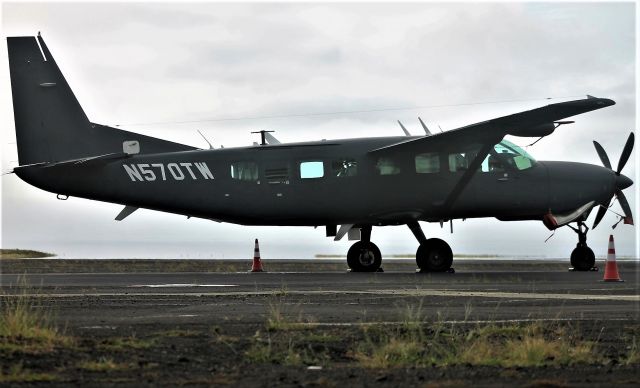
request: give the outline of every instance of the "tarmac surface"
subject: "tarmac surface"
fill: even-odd
[[[542,263],[538,266],[524,265],[525,270],[519,270],[517,261],[483,261],[481,270],[468,263],[454,273],[421,273],[388,271],[383,273],[316,272],[212,273],[75,273],[1,274],[0,283],[5,294],[11,294],[17,283],[24,282],[32,286],[28,292],[62,308],[70,326],[131,325],[146,323],[224,322],[230,319],[246,322],[265,321],[265,299],[284,296],[317,322],[347,324],[365,321],[390,322],[400,319],[405,304],[419,302],[427,314],[441,314],[452,320],[473,318],[479,320],[573,319],[638,320],[640,301],[639,291],[640,265],[633,263],[621,264],[621,275],[625,281],[620,283],[602,282],[603,272],[569,272],[563,263]]]

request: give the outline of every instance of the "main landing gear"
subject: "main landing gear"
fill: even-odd
[[[453,259],[453,254],[449,245],[443,240],[436,238],[427,239],[424,234],[418,222],[417,221],[407,224],[420,244],[416,254],[416,262],[421,272],[441,272],[454,271],[451,267]],[[376,272],[381,270],[380,268],[382,259],[380,251],[376,245],[370,241],[371,233],[371,226],[361,227],[361,240],[352,245],[347,254],[347,262],[350,269],[354,272]]]
[[[416,253],[416,261],[418,266],[422,272],[444,272],[452,270],[453,253],[449,245],[443,240],[436,238],[427,239],[424,234],[418,222],[416,221],[408,224],[408,226],[420,244]]]
[[[587,233],[589,229],[583,221],[579,221],[577,229],[569,225],[568,226],[578,234],[578,243],[576,247],[572,252],[570,258],[570,263],[574,270],[579,271],[586,271],[598,269],[594,267],[595,261],[595,256],[593,250],[587,246]]]

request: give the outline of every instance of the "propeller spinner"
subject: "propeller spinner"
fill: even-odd
[[[632,185],[633,181],[620,173],[626,164],[633,149],[634,143],[634,133],[631,133],[626,142],[620,157],[617,168],[615,171],[616,177],[616,189],[612,196],[615,195],[623,210],[625,217],[625,223],[633,225],[633,215],[629,204],[625,196],[622,191]],[[595,147],[600,159],[605,167],[613,171],[610,161],[604,149],[597,141],[593,141]],[[600,206],[596,215],[592,229],[598,225],[604,216],[609,206],[611,198],[606,206]]]

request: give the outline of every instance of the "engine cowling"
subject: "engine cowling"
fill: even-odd
[[[527,128],[522,128],[511,131],[509,134],[514,136],[523,137],[541,137],[546,136],[552,134],[557,127],[555,123],[547,123]]]

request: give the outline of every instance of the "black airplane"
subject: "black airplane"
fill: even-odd
[[[381,265],[381,252],[371,240],[372,226],[406,224],[420,243],[415,256],[420,270],[438,272],[450,270],[453,256],[450,246],[443,240],[425,236],[418,221],[443,223],[455,219],[494,217],[503,221],[537,220],[552,230],[567,225],[576,231],[579,241],[569,260],[576,270],[590,270],[595,262],[594,254],[585,241],[589,228],[584,224],[593,207],[598,209],[593,228],[602,220],[614,195],[623,209],[625,223],[633,224],[631,209],[622,191],[634,183],[621,173],[632,151],[635,136],[630,133],[615,171],[602,147],[593,141],[604,167],[572,162],[537,161],[521,148],[503,138],[507,135],[540,138],[549,135],[569,117],[613,105],[613,100],[595,97],[553,104],[431,135],[425,125],[423,136],[385,137],[350,139],[281,144],[269,133],[262,131],[262,143],[247,147],[216,149],[201,149],[93,123],[87,117],[53,58],[42,37],[7,37],[19,166],[12,171],[27,183],[58,195],[61,200],[71,196],[125,205],[115,220],[122,220],[139,208],[143,208],[224,222],[253,225],[326,226],[326,235],[338,240],[346,235],[356,241],[347,253],[348,266],[354,271],[378,271]]]

